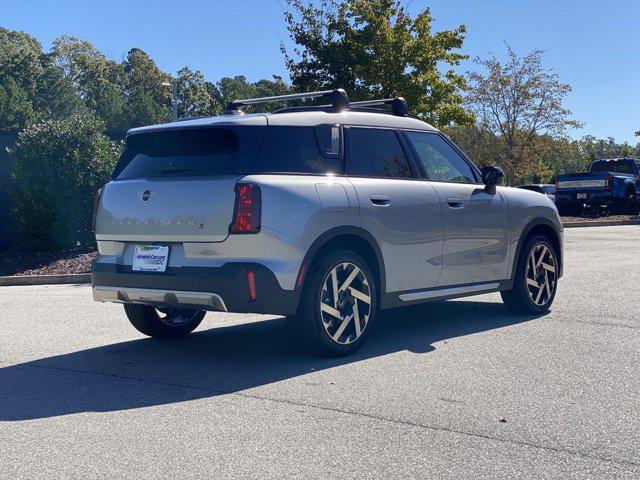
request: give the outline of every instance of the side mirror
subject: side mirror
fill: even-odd
[[[485,190],[491,194],[495,194],[497,185],[501,185],[503,181],[504,175],[504,171],[500,167],[494,166],[486,166],[481,169],[482,180],[485,185]]]

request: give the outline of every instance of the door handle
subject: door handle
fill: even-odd
[[[371,203],[375,206],[386,206],[390,205],[391,201],[391,199],[388,195],[372,194],[371,193],[370,198]]]
[[[462,209],[464,207],[464,203],[463,199],[451,197],[447,199],[447,203],[450,208],[458,209]]]

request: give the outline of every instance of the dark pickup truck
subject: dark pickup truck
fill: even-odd
[[[627,214],[637,214],[640,208],[640,159],[634,158],[620,158],[594,161],[591,165],[587,173],[558,174],[556,181],[555,203],[561,215],[576,215],[581,213],[586,209],[606,210],[612,213]]]

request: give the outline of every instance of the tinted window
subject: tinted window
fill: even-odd
[[[237,173],[242,159],[254,161],[258,146],[264,131],[264,127],[240,127],[238,128],[187,128],[179,130],[167,130],[136,134],[128,136],[125,150],[114,170],[113,177],[119,179],[165,177],[202,176],[222,175]]]
[[[419,159],[423,166],[429,180],[457,183],[475,183],[475,177],[470,166],[441,136],[433,133],[411,132],[406,132],[409,139],[416,151]]]
[[[618,173],[633,174],[634,172],[632,161],[609,161],[607,162],[598,162],[593,164],[590,171],[595,173],[600,172],[607,172]]]
[[[391,130],[381,129],[349,128],[350,152],[347,168],[347,175],[371,177],[398,178],[411,178],[411,170],[395,132]]]
[[[288,127],[272,126],[268,129],[254,169],[255,173],[305,173],[316,174],[341,173],[341,158],[338,151],[331,156],[332,150],[331,130],[329,130],[327,147],[329,155],[321,155],[314,127]]]

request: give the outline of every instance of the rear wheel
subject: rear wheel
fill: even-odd
[[[538,314],[548,311],[555,297],[557,286],[559,266],[555,249],[547,237],[539,235],[528,240],[522,250],[515,275],[513,289],[501,292],[502,299],[509,310],[519,314]]]
[[[291,327],[308,349],[322,356],[342,356],[352,353],[360,347],[369,333],[377,316],[377,300],[375,279],[365,261],[355,252],[341,250],[330,254],[316,264],[309,272],[302,295],[300,307],[297,315],[288,319]]]
[[[640,210],[640,200],[636,194],[635,190],[629,189],[626,194],[622,204],[621,213],[632,215],[637,215]]]
[[[140,332],[148,336],[159,338],[174,338],[186,335],[193,331],[201,322],[204,317],[206,312],[197,310],[157,307],[135,304],[124,304],[125,312],[131,324]]]

